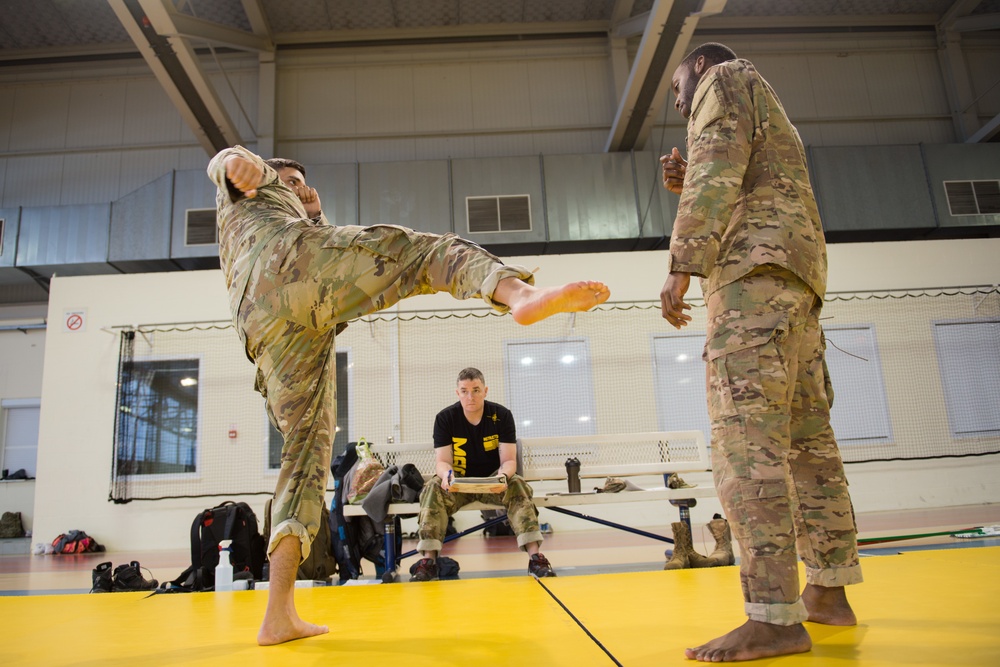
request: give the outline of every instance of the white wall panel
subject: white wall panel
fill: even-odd
[[[949,143],[954,141],[954,131],[950,118],[939,121],[924,120],[883,122],[875,124],[876,140],[878,144],[883,145],[916,144],[921,143]]]
[[[975,96],[979,98],[977,106],[981,114],[989,116],[1000,113],[1000,87],[997,83],[1000,72],[1000,49],[971,48],[967,51],[966,58]]]
[[[533,149],[532,154],[541,154],[546,155],[553,154],[582,153],[602,153],[607,135],[607,131],[595,131],[563,132],[540,133],[533,135]]]
[[[818,111],[812,83],[809,61],[805,58],[793,58],[785,56],[763,55],[752,59],[756,68],[763,77],[774,88],[786,111],[793,120],[797,118],[814,118],[824,113]]]
[[[872,145],[877,143],[877,134],[874,123],[869,121],[860,121],[858,122],[832,123],[824,123],[821,127],[822,145],[829,146]]]
[[[313,68],[291,69],[279,68],[277,85],[277,131],[279,138],[354,135],[357,131],[356,83],[357,71],[345,68],[323,69]]]
[[[119,152],[104,152],[88,153],[67,153],[63,163],[62,181],[59,196],[59,203],[64,205],[105,203],[113,201],[121,195],[116,176],[120,171],[121,163],[121,156]]]
[[[256,128],[258,109],[258,78],[256,61],[252,61],[252,66],[248,67],[245,62],[223,62],[225,73],[211,73],[209,78],[221,101],[240,134],[242,141],[246,141],[255,136],[255,132],[251,127]],[[234,90],[239,99],[234,98]]]
[[[607,59],[590,59],[583,61],[586,82],[589,111],[589,122],[607,124],[609,129],[617,111],[618,101],[614,88],[614,83],[611,73],[611,66]]]
[[[418,138],[414,140],[414,154],[416,160],[429,160],[476,157],[476,142],[473,136],[460,136],[458,137],[438,137]]]
[[[532,126],[537,127],[581,126],[591,123],[586,81],[586,69],[584,63],[578,60],[562,60],[533,62],[528,64],[528,83],[530,87]]]
[[[45,206],[58,204],[60,200],[59,189],[64,155],[45,155],[40,156],[12,157],[8,159],[5,181],[3,206]]]
[[[65,144],[71,86],[59,83],[42,85],[31,85],[19,87],[15,94],[12,126],[17,130],[10,136],[10,150],[17,151],[40,150],[62,148]]]
[[[126,86],[118,80],[102,81],[90,80],[73,84],[70,89],[69,108],[66,133],[66,148],[120,146],[122,142],[122,130],[126,104]]]
[[[856,55],[838,57],[832,54],[807,55],[816,105],[817,116],[821,118],[867,116],[871,114],[871,108],[862,58]],[[779,97],[782,92],[778,90]]]
[[[121,155],[119,178],[117,183],[118,193],[115,199],[125,196],[162,176],[173,168],[168,166],[177,164],[178,149],[160,149],[158,150],[134,151],[125,151]]]
[[[474,137],[477,156],[509,156],[530,155],[535,153],[532,135],[527,133],[504,133],[489,135],[478,135]]]
[[[335,141],[314,141],[281,141],[275,149],[276,155],[298,160],[306,166],[320,164],[340,164],[357,162],[357,141],[353,140]]]
[[[122,140],[125,145],[149,145],[178,142],[185,136],[183,130],[186,126],[178,111],[157,81],[153,77],[143,79],[130,79],[126,84],[126,91],[125,113],[122,126]],[[188,130],[188,135],[193,137]]]
[[[409,132],[414,131],[414,93],[413,68],[388,67],[369,67],[359,70],[357,84],[357,130],[359,134],[375,134]]]
[[[403,161],[416,159],[414,139],[370,139],[357,141],[357,162],[370,162]]]
[[[474,69],[472,83],[474,126],[479,130],[512,128],[527,128],[532,126],[532,102],[528,87],[528,64],[519,60],[518,62],[481,63]]]
[[[415,115],[414,126],[417,131],[435,131],[452,132],[469,130],[474,127],[473,121],[470,66],[465,64],[431,65],[415,67],[413,73],[414,111]]]
[[[865,55],[863,62],[865,77],[863,81],[867,88],[871,107],[871,112],[874,116],[913,115],[922,115],[931,112],[927,107],[922,78],[911,53],[875,53]]]

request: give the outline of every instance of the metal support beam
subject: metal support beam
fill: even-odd
[[[618,109],[604,151],[625,151],[642,148],[649,136],[653,120],[658,114],[670,87],[670,76],[687,51],[696,26],[701,17],[717,14],[724,8],[726,0],[656,0],[649,13],[643,36],[624,91],[620,98]],[[701,11],[694,11],[700,5]]]
[[[193,50],[180,33],[172,19],[178,15],[168,0],[108,0],[109,4],[135,44],[137,48],[186,123],[207,153],[211,155],[224,148],[241,142],[240,135],[203,70]]]
[[[971,137],[978,130],[978,117],[974,110],[975,102],[972,86],[961,45],[961,34],[953,29],[955,23],[968,15],[979,4],[980,0],[957,0],[943,16],[937,25],[938,56],[956,136],[962,142]]]
[[[966,143],[982,143],[990,141],[1000,133],[1000,114],[995,116],[976,132],[966,139]]]

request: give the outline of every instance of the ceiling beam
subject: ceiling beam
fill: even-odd
[[[949,104],[956,136],[961,141],[969,140],[979,129],[978,116],[974,108],[976,101],[973,92],[973,87],[962,48],[960,32],[952,28],[956,23],[969,15],[979,4],[981,0],[956,0],[942,16],[936,27],[939,63],[944,81],[946,96]]]
[[[957,19],[952,23],[951,30],[958,32],[967,32],[1000,29],[1000,13],[988,13],[962,17]]]
[[[170,23],[177,33],[169,34],[159,33],[163,36],[203,40],[218,45],[228,46],[236,49],[260,52],[273,51],[274,47],[269,38],[260,36],[176,12],[169,12]]]
[[[650,133],[653,119],[657,116],[670,87],[670,76],[687,51],[700,17],[721,12],[727,0],[655,0],[648,16],[647,23],[611,128],[605,146],[607,152],[642,149]],[[701,11],[695,11],[700,5]]]
[[[967,139],[965,143],[983,143],[991,141],[1000,133],[1000,114],[995,116]]]
[[[239,132],[218,97],[210,81],[201,68],[197,56],[184,37],[180,37],[172,16],[177,14],[168,0],[108,0],[111,7],[181,116],[208,154],[212,155],[226,147],[241,143]]]

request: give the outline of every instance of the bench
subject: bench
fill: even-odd
[[[689,508],[696,505],[696,498],[716,498],[713,485],[701,485],[691,488],[669,489],[666,482],[671,473],[710,472],[711,465],[703,434],[699,431],[662,431],[630,434],[524,438],[518,440],[518,473],[533,487],[535,506],[655,539],[672,543],[672,539],[567,509],[584,505],[652,501],[666,501],[679,508],[681,520],[690,524]],[[386,466],[413,464],[427,480],[433,476],[436,459],[433,445],[386,444],[372,446],[372,450]],[[611,477],[632,481],[643,489],[611,493],[600,493],[585,490],[580,493],[566,492],[566,462],[571,457],[580,461],[580,480],[602,480]],[[386,581],[394,580],[397,561],[415,554],[411,552],[398,557],[395,553],[394,519],[395,515],[417,515],[420,503],[390,503],[386,520]],[[446,542],[504,520],[502,516],[448,537]],[[473,502],[462,507],[460,511],[502,509],[502,506]],[[360,505],[344,506],[345,516],[362,516],[366,513]]]

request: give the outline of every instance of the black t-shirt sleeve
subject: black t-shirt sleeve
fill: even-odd
[[[437,448],[452,445],[453,427],[452,411],[449,407],[438,413],[435,419],[433,434],[434,447]]]
[[[501,406],[498,409],[501,418],[499,430],[499,438],[501,443],[516,443],[516,428],[514,419],[511,411]]]

